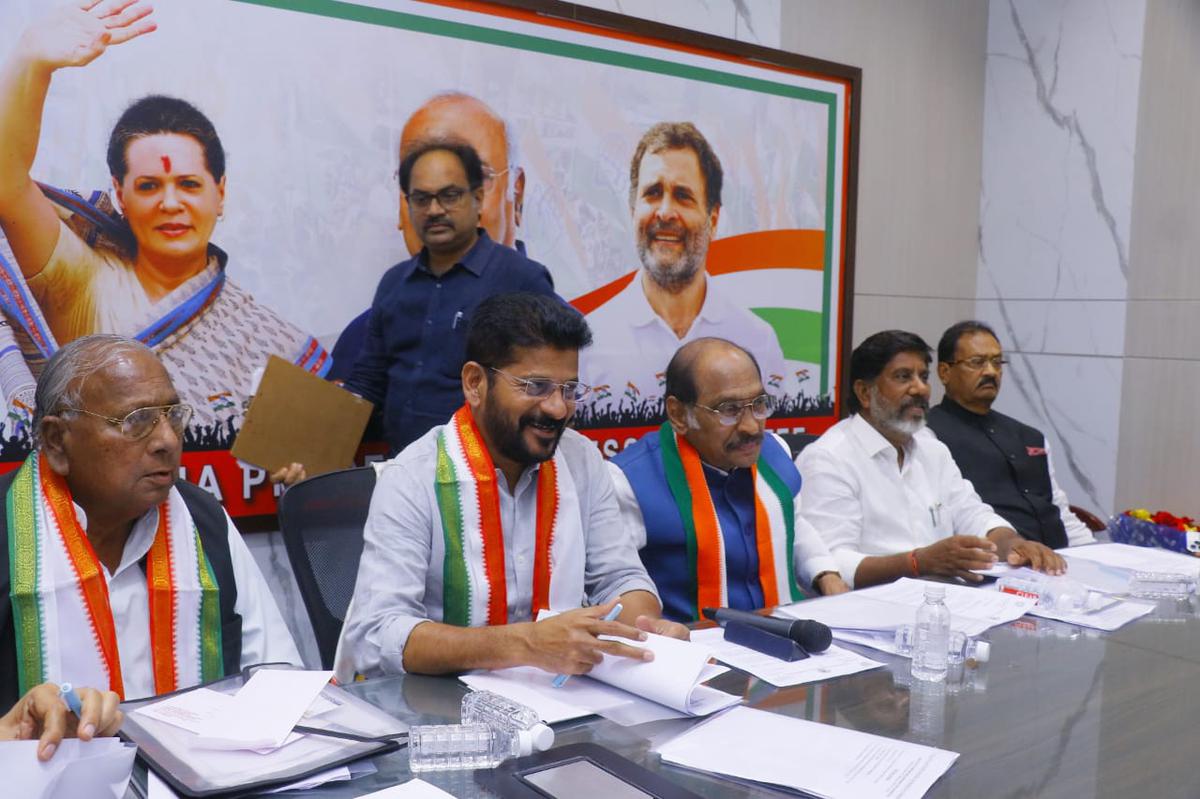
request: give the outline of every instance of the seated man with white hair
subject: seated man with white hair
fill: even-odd
[[[51,356],[37,384],[34,421],[35,449],[17,471],[0,477],[6,502],[0,505],[0,707],[8,707],[35,684],[66,680],[113,691],[124,700],[160,694],[216,679],[250,664],[269,661],[301,662],[297,650],[260,572],[236,528],[219,504],[202,489],[178,479],[184,431],[191,414],[155,353],[136,340],[116,335],[95,335],[74,340]]]

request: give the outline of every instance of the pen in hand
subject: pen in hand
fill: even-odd
[[[71,712],[80,717],[82,710],[82,703],[77,693],[70,682],[62,682],[59,687],[59,694]]]
[[[617,603],[610,611],[610,612],[603,617],[603,621],[612,621],[616,619],[622,611],[623,607],[621,603]],[[566,674],[559,674],[554,679],[552,683],[553,687],[560,688],[566,683],[570,675]]]

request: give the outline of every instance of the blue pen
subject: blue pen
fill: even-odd
[[[623,608],[621,603],[617,603],[608,614],[603,617],[603,621],[614,621],[619,615]],[[564,674],[559,674],[554,679],[552,685],[556,688],[561,688],[568,680],[570,675]]]
[[[77,693],[70,682],[63,682],[59,688],[59,694],[66,704],[72,713],[74,713],[77,717],[81,715],[82,709],[82,703]]]

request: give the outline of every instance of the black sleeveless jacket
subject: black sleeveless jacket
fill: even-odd
[[[1068,540],[1059,509],[1054,503],[1044,436],[1040,431],[996,411],[980,416],[946,398],[928,413],[928,425],[951,452],[962,475],[971,482],[983,501],[989,504],[1023,536],[1052,548],[1067,547]]]

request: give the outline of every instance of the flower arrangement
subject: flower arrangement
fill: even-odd
[[[1194,555],[1200,557],[1200,526],[1189,516],[1177,516],[1165,511],[1151,512],[1143,507],[1126,511],[1109,519],[1108,532],[1114,542],[1161,548]]]
[[[1137,508],[1139,509],[1126,510],[1124,514],[1140,520],[1147,521],[1162,526],[1170,527],[1183,532],[1200,530],[1200,528],[1192,518],[1187,516],[1177,517],[1165,511],[1159,511],[1152,514],[1147,509]]]

